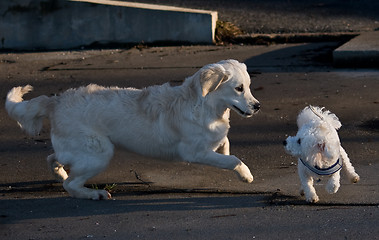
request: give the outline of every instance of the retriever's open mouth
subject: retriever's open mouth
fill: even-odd
[[[233,107],[239,114],[243,116],[248,117],[252,116],[252,114],[247,112],[242,111],[241,109],[234,105],[233,106]]]

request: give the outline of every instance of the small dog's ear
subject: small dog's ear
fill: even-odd
[[[328,158],[333,158],[333,153],[329,151],[331,150],[330,147],[331,146],[329,146],[324,142],[320,143],[318,143],[318,146],[317,144],[319,150],[322,155]]]
[[[323,143],[318,143],[318,145],[317,145],[319,150],[321,151],[319,152],[324,152],[325,148],[325,142],[321,142]]]
[[[200,83],[202,90],[202,96],[205,97],[208,93],[216,90],[221,84],[229,79],[231,74],[222,67],[221,65],[217,64],[213,64],[209,66],[201,71],[200,76]]]

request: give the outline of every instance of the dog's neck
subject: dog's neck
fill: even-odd
[[[207,112],[208,112],[210,118],[215,121],[225,121],[229,122],[230,113],[230,109],[224,104],[218,101],[213,100],[210,100],[206,98],[204,98],[202,105],[204,106],[204,110]]]
[[[226,107],[222,107],[220,104],[211,105],[215,102],[208,102],[206,98],[200,99],[194,104],[193,111],[193,116],[197,119],[196,122],[203,126],[207,126],[211,131],[217,131],[223,129],[222,131],[226,131],[227,132],[230,127],[229,122],[230,113],[230,109]]]
[[[305,166],[310,170],[318,175],[329,175],[333,174],[341,169],[343,164],[341,158],[338,158],[336,162],[329,167],[323,168],[321,168],[316,165],[314,165],[314,166],[305,161],[300,158],[299,159],[302,163]]]

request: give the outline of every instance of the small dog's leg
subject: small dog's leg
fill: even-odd
[[[326,191],[330,194],[336,193],[338,190],[340,186],[340,171],[338,171],[331,176],[330,177],[325,187]]]
[[[313,185],[313,180],[312,176],[308,175],[306,171],[305,167],[299,159],[298,164],[298,172],[301,183],[301,190],[304,194],[307,202],[314,203],[318,202],[319,201],[319,197],[317,196],[316,191]]]
[[[300,188],[299,192],[301,196],[304,196],[304,190],[302,184],[300,184]]]
[[[68,178],[67,172],[66,172],[63,167],[65,167],[59,163],[55,158],[55,154],[52,154],[47,157],[47,161],[50,169],[53,175],[56,179],[57,181],[62,182]]]
[[[352,183],[357,183],[360,179],[359,175],[356,173],[354,168],[351,163],[349,158],[346,152],[341,145],[340,150],[340,151],[344,166],[343,167],[345,170],[349,178]]]
[[[226,155],[230,155],[230,145],[229,141],[227,137],[226,138],[225,136],[224,141],[221,145],[217,150],[218,153]]]

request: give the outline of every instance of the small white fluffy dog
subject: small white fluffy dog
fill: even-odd
[[[326,191],[331,194],[337,192],[340,186],[340,169],[344,168],[351,182],[355,183],[359,181],[359,177],[351,163],[345,151],[341,145],[337,130],[342,126],[337,116],[329,111],[319,107],[308,106],[302,110],[297,119],[297,124],[299,129],[296,136],[287,138],[283,143],[287,152],[292,155],[298,158],[298,172],[301,183],[301,195],[305,195],[307,202],[316,203],[319,199],[313,186],[313,178],[322,175],[328,175],[329,179],[326,185]]]
[[[76,89],[71,89],[58,96],[49,97],[41,96],[24,102],[22,96],[33,89],[30,85],[14,88],[7,94],[6,107],[8,113],[27,133],[35,135],[41,130],[44,117],[48,117],[51,122],[51,140],[55,152],[46,158],[56,179],[63,181],[64,189],[73,197],[97,200],[111,198],[110,194],[104,190],[91,189],[84,187],[86,181],[103,171],[107,166],[114,153],[114,145],[119,145],[131,151],[144,155],[159,158],[174,159],[203,164],[236,171],[244,182],[252,183],[253,177],[248,167],[236,157],[229,154],[229,143],[227,135],[230,126],[229,122],[230,108],[243,117],[250,117],[259,110],[260,104],[252,95],[250,89],[250,78],[245,65],[235,60],[227,60],[212,64],[206,65],[192,76],[187,78],[182,85],[173,87],[167,83],[160,86],[152,86],[141,90],[132,88],[106,88],[93,84]],[[70,169],[69,174],[64,170],[63,165]]]

